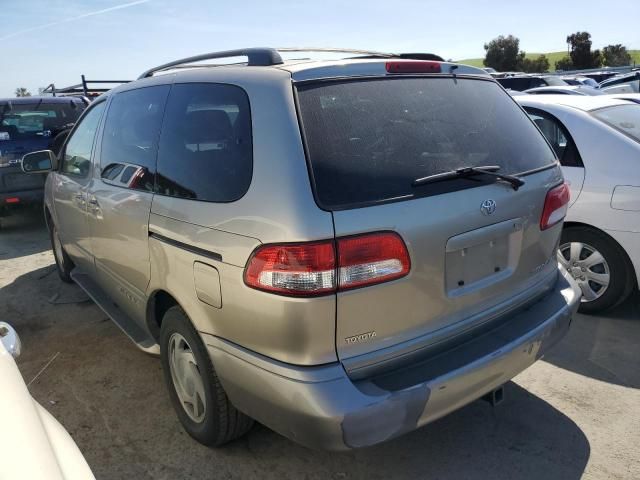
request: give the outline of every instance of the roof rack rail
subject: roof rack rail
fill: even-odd
[[[322,52],[335,53],[345,53],[370,56],[372,58],[388,58],[397,56],[391,53],[356,49],[334,48],[310,47],[285,47],[281,48],[276,48],[276,51],[281,52],[317,52],[324,53]]]
[[[53,96],[84,96],[91,100],[114,87],[93,87],[89,84],[122,84],[130,82],[130,80],[86,80],[85,75],[81,75],[81,84],[73,85],[66,87],[58,88],[52,83],[42,90],[40,94],[50,94]]]
[[[445,61],[442,57],[429,53],[389,53],[374,51],[353,49],[333,48],[303,47],[286,47],[282,48],[249,48],[208,53],[176,60],[150,69],[142,73],[138,78],[139,79],[150,77],[155,73],[174,68],[185,68],[185,64],[191,64],[198,61],[237,57],[248,57],[247,66],[267,66],[278,65],[284,63],[282,58],[279,52],[314,52],[345,53],[359,55],[359,58],[393,58],[425,60]],[[192,65],[188,68],[196,66]]]
[[[191,63],[199,61],[242,56],[246,56],[248,59],[247,65],[252,66],[267,66],[281,64],[284,62],[276,49],[270,48],[248,48],[241,49],[207,53],[173,61],[148,70],[142,73],[137,79],[142,79],[152,76],[154,73],[184,64]]]

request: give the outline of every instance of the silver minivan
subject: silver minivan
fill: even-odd
[[[190,57],[158,67],[98,98],[80,118],[58,157],[45,150],[25,156],[21,165],[26,172],[51,171],[46,182],[45,213],[60,277],[79,284],[143,351],[160,354],[170,396],[185,431],[205,445],[220,445],[249,431],[254,419],[306,446],[336,450],[370,446],[415,429],[489,393],[497,400],[502,385],[534,362],[565,335],[580,299],[580,289],[556,261],[556,252],[569,197],[555,154],[528,116],[493,79],[480,69],[449,63],[431,55],[400,55],[348,51],[341,60],[284,60],[275,49],[248,49]],[[219,64],[240,57],[244,63]]]

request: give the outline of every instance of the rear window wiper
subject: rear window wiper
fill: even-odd
[[[478,166],[476,167],[464,167],[445,172],[432,175],[416,179],[412,182],[412,186],[416,187],[457,178],[466,178],[481,175],[487,175],[495,178],[495,179],[509,183],[515,191],[525,184],[523,180],[515,176],[497,173],[501,166]]]

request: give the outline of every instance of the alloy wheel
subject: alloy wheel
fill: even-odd
[[[603,255],[593,247],[585,243],[579,242],[570,242],[560,245],[558,252],[558,260],[567,270],[576,281],[581,289],[583,295],[582,302],[591,302],[601,297],[608,289],[611,278],[609,266]]]

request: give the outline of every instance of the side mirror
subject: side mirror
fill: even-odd
[[[0,322],[0,340],[3,346],[12,357],[16,358],[20,355],[21,351],[21,342],[15,330],[8,324],[4,322]]]
[[[41,151],[32,152],[23,156],[21,163],[22,170],[26,173],[39,173],[51,171],[57,169],[57,156],[50,150],[43,150]]]

